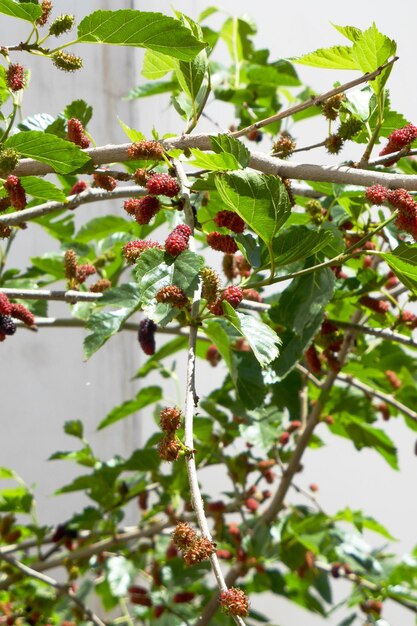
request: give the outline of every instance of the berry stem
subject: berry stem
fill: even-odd
[[[9,122],[6,128],[0,138],[0,143],[4,142],[7,138],[13,126],[17,112],[19,108],[19,103],[15,100],[13,104],[13,108],[9,118]]]

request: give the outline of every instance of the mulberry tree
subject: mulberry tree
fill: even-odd
[[[84,356],[91,359],[118,332],[137,336],[137,394],[102,417],[97,429],[109,428],[140,411],[156,421],[153,435],[125,459],[117,449],[111,459],[102,459],[85,438],[82,422],[69,415],[63,429],[79,443],[71,452],[51,452],[51,459],[77,463],[81,474],[58,492],[84,492],[90,503],[56,526],[36,522],[34,492],[12,468],[0,468],[0,477],[10,484],[0,491],[0,624],[108,624],[212,625],[269,623],[256,596],[269,590],[279,623],[282,597],[326,618],[337,608],[331,592],[345,578],[349,592],[342,603],[341,624],[387,624],[383,608],[393,602],[416,614],[417,547],[402,559],[393,556],[385,543],[393,538],[381,522],[348,506],[334,514],[324,511],[314,482],[306,492],[298,486],[298,473],[309,471],[304,458],[325,444],[344,436],[358,451],[370,447],[394,470],[398,469],[398,451],[385,429],[386,420],[401,418],[413,432],[417,427],[416,317],[410,304],[417,294],[417,205],[416,126],[391,107],[387,84],[397,64],[396,44],[373,24],[367,29],[335,26],[347,42],[290,59],[274,59],[253,44],[254,24],[246,18],[227,17],[217,30],[212,24],[213,6],[202,13],[199,23],[177,10],[170,16],[128,9],[95,11],[79,21],[74,15],[57,15],[50,1],[0,0],[0,13],[24,22],[27,40],[0,48],[0,341],[13,342],[13,335],[29,329],[47,334],[52,326],[85,327]],[[126,144],[97,146],[89,131],[93,108],[81,98],[69,103],[59,115],[22,118],[20,111],[29,86],[30,55],[41,57],[44,71],[91,72],[71,46],[85,44],[144,47],[143,79],[127,96],[131,100],[164,93],[179,117],[167,137],[155,130],[151,138],[125,125]],[[21,231],[37,224],[50,237],[51,250],[14,268],[8,257]],[[358,72],[355,79],[318,94],[298,78],[297,65]],[[164,399],[163,380],[174,375],[172,361],[185,358],[187,365],[177,403]],[[226,132],[206,114],[206,104],[216,100],[231,120]],[[216,466],[222,478],[216,491],[200,487],[200,470]],[[299,121],[315,117],[316,144],[307,146],[299,132]],[[322,148],[331,156],[331,164],[308,164],[305,153]],[[67,303],[67,317],[50,320],[47,306],[56,299]],[[371,549],[359,535],[366,529],[379,535],[380,549]],[[108,213],[89,220],[87,204],[105,202]],[[217,367],[206,396],[201,372]],[[134,526],[126,524],[127,506],[137,502]],[[212,127],[210,134],[198,132],[202,115]],[[229,61],[216,54],[219,41],[225,42]],[[162,385],[149,385],[147,377],[157,371]],[[14,411],[6,395],[1,413]]]

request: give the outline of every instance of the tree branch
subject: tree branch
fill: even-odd
[[[365,74],[358,78],[348,82],[321,95],[312,97],[311,99],[293,106],[279,113],[259,121],[245,128],[230,134],[234,137],[237,138],[245,135],[253,130],[257,130],[265,126],[295,114],[313,106],[317,105],[336,95],[344,92],[366,82],[374,80],[383,70],[392,65],[397,61],[399,57],[395,57],[378,68],[373,72]]]
[[[349,322],[344,322],[340,320],[333,319],[329,319],[330,322],[341,328],[346,328],[356,330],[363,334],[377,337],[386,340],[391,341],[414,348],[417,348],[417,342],[414,341],[412,337],[408,337],[399,333],[397,333],[388,329],[382,329],[369,327],[359,324],[353,324]]]
[[[369,386],[361,381],[347,374],[339,373],[337,379],[344,382],[349,385],[363,391],[366,395],[377,398],[389,404],[417,423],[417,413],[399,401],[394,398],[391,394],[387,394],[374,388]]]
[[[194,410],[198,405],[199,398],[196,392],[195,381],[196,345],[198,328],[196,321],[199,314],[199,309],[201,293],[201,282],[193,295],[191,311],[191,324],[189,332],[186,384],[185,407],[184,412],[185,446],[192,452],[186,455],[186,464],[193,508],[196,516],[198,525],[202,535],[212,540],[212,538],[204,508],[204,504],[199,486],[194,453],[194,441],[193,426]],[[192,232],[189,246],[191,251],[195,249],[194,234],[194,217],[190,202],[190,187],[183,166],[179,160],[173,160],[180,185],[180,191],[184,206],[186,222]],[[211,566],[219,591],[227,591],[227,585],[222,573],[218,557],[215,552],[210,557]],[[243,619],[237,616],[233,616],[234,622],[240,626],[245,626]]]
[[[0,288],[0,293],[3,293],[13,299],[40,300],[63,301],[73,304],[77,302],[93,302],[99,300],[103,295],[102,293],[84,292],[72,290],[55,290],[33,289]]]
[[[30,208],[3,215],[0,215],[0,224],[9,226],[21,224],[23,222],[66,209],[74,209],[80,205],[112,199],[117,199],[131,197],[138,197],[146,195],[147,191],[140,187],[136,186],[127,186],[123,187],[118,187],[113,191],[109,192],[102,189],[91,188],[80,193],[69,196],[66,202],[49,202]]]

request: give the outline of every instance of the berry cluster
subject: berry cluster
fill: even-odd
[[[153,248],[161,250],[162,246],[158,243],[154,241],[148,240],[134,240],[124,245],[122,249],[122,254],[128,263],[132,264],[136,262],[140,256],[145,250]]]
[[[224,314],[222,304],[222,302],[228,302],[235,310],[239,305],[243,298],[243,292],[241,288],[237,286],[232,285],[232,286],[227,287],[216,301],[208,305],[208,309],[216,316],[220,316]]]
[[[149,177],[146,183],[146,187],[151,195],[161,195],[166,196],[172,198],[178,194],[180,190],[177,180],[168,174],[164,173],[156,173]]]
[[[215,546],[211,540],[207,537],[198,537],[195,531],[186,523],[178,523],[172,535],[174,544],[181,550],[183,551],[184,561],[189,566],[199,563],[209,558],[215,552]]]
[[[80,120],[76,118],[71,118],[67,124],[67,132],[69,141],[74,143],[84,149],[88,148],[90,144],[90,141],[85,133],[84,128]]]
[[[409,124],[404,127],[393,131],[389,136],[387,145],[380,151],[379,155],[384,156],[400,150],[410,145],[413,141],[417,139],[417,127],[412,124]],[[387,166],[394,164],[397,159],[393,159],[385,164]]]
[[[216,231],[207,234],[207,244],[213,249],[217,251],[223,252],[227,254],[234,254],[238,249],[237,245],[234,239],[229,235],[224,235]]]
[[[165,249],[168,254],[174,257],[176,257],[183,252],[188,248],[189,240],[192,233],[190,227],[185,224],[181,224],[175,228],[170,234],[165,241]]]
[[[6,336],[12,336],[16,331],[16,326],[12,318],[22,321],[28,328],[36,329],[35,320],[33,315],[23,304],[10,302],[10,301],[6,294],[0,292],[0,342],[5,340]]]
[[[139,323],[138,338],[139,343],[144,353],[149,356],[154,354],[156,349],[155,336],[155,332],[157,328],[156,324],[150,319],[146,318]]]
[[[107,174],[101,172],[99,173],[97,172],[93,174],[94,184],[95,186],[103,189],[107,191],[112,192],[116,188],[117,184],[117,180],[113,177]]]
[[[81,193],[87,189],[88,187],[86,182],[81,180],[75,183],[72,187],[68,195],[77,195]]]
[[[24,88],[25,84],[24,75],[24,69],[22,65],[16,63],[14,64],[10,64],[7,70],[6,74],[6,78],[7,84],[10,90],[16,92]]]
[[[148,195],[137,199],[131,198],[124,202],[124,207],[127,212],[134,215],[136,222],[140,225],[148,224],[151,220],[158,212],[160,208],[160,200],[154,196]]]
[[[92,264],[79,264],[76,253],[72,249],[68,249],[65,253],[64,258],[64,264],[65,276],[68,282],[68,289],[78,289],[80,284],[84,283],[89,276],[95,274],[97,270]]]
[[[219,212],[215,215],[214,220],[217,226],[227,228],[232,231],[236,233],[242,233],[244,230],[246,225],[243,219],[233,211],[224,210]]]
[[[390,307],[388,302],[370,297],[371,296],[363,296],[359,299],[359,303],[363,306],[375,312],[383,315],[388,312]]]
[[[223,612],[229,615],[244,617],[248,615],[249,601],[248,597],[241,589],[232,587],[220,593],[220,602]]]
[[[173,433],[181,427],[182,418],[182,414],[180,409],[173,407],[169,407],[162,410],[160,414],[160,426],[162,430],[168,433]]]
[[[151,140],[143,140],[131,144],[128,149],[128,155],[129,159],[144,160],[151,160],[158,161],[163,160],[164,156],[164,151],[162,146],[159,142]]]
[[[10,203],[11,206],[18,210],[22,210],[26,207],[27,203],[26,195],[23,187],[18,177],[14,175],[9,175],[6,180],[4,184],[4,188],[7,192]]]
[[[170,285],[160,289],[156,294],[156,298],[157,302],[170,304],[172,307],[181,308],[188,307],[189,303],[188,297],[182,289],[174,285]]]
[[[382,205],[386,201],[388,192],[389,190],[382,185],[376,184],[366,189],[365,196],[370,203],[374,205]]]
[[[171,433],[167,433],[159,443],[158,446],[158,452],[161,459],[165,461],[172,462],[176,461],[179,457],[180,453],[182,449],[182,444],[177,438],[172,436]]]

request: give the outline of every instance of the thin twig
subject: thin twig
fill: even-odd
[[[313,106],[319,105],[328,99],[338,94],[349,90],[361,84],[374,80],[382,71],[395,63],[399,57],[394,58],[382,65],[374,71],[363,75],[357,79],[348,82],[323,94],[313,97],[306,101],[293,106],[279,113],[257,122],[245,128],[230,134],[234,137],[237,138],[245,135],[253,130],[257,130],[272,123],[293,115]]]
[[[126,186],[124,187],[118,187],[113,191],[109,192],[102,189],[91,188],[78,194],[68,196],[66,202],[49,202],[30,208],[0,216],[0,224],[11,226],[20,224],[27,221],[66,209],[74,209],[80,205],[112,199],[118,199],[130,197],[138,197],[146,195],[147,191],[140,187],[136,186]]]
[[[13,299],[40,300],[63,301],[71,303],[82,302],[92,302],[97,301],[104,295],[101,293],[83,292],[72,290],[56,290],[34,289],[2,288],[0,288],[0,293],[4,293],[9,297]]]
[[[59,583],[54,579],[49,576],[38,571],[24,564],[13,557],[4,553],[0,555],[0,559],[5,561],[10,565],[24,574],[24,575],[44,583],[54,588],[58,594],[63,594],[68,596],[72,602],[76,604],[91,621],[97,626],[106,626],[105,622],[104,622],[76,596],[75,592],[67,585]]]
[[[366,395],[377,398],[390,405],[417,423],[417,413],[399,401],[394,398],[391,394],[387,394],[368,385],[348,374],[338,373],[337,379],[346,383],[346,384],[363,391]]]
[[[193,294],[191,312],[191,324],[189,332],[189,339],[187,365],[186,388],[184,416],[185,437],[184,441],[185,445],[191,452],[185,456],[192,503],[199,528],[203,536],[212,539],[198,481],[197,471],[194,453],[194,438],[193,427],[194,411],[198,404],[198,397],[195,386],[196,345],[198,328],[195,321],[198,316],[201,294],[201,283]],[[194,217],[190,202],[190,186],[183,167],[180,161],[173,160],[180,185],[181,197],[184,203],[185,219],[192,232],[189,246],[192,251],[195,247],[194,236]],[[210,557],[211,566],[220,592],[226,591],[228,587],[222,573],[218,557],[215,552]],[[234,622],[240,626],[244,626],[245,622],[239,616],[233,616]]]
[[[363,334],[377,337],[386,340],[391,341],[414,348],[417,348],[417,343],[412,337],[408,337],[399,333],[386,329],[373,328],[359,324],[354,324],[335,319],[329,319],[330,322],[341,328],[353,329],[358,331]]]

